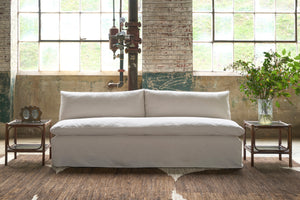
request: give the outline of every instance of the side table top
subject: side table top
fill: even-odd
[[[291,125],[281,121],[272,121],[272,124],[267,125],[263,125],[261,124],[257,121],[246,121],[245,119],[244,123],[245,125],[250,126],[258,127],[263,128],[270,128],[283,127],[287,127],[291,126]]]
[[[6,124],[10,126],[40,126],[47,125],[51,123],[51,120],[48,119],[35,122],[22,122],[21,120],[17,119],[14,120]]]

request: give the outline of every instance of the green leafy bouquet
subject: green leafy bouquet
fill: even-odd
[[[264,52],[264,61],[262,66],[257,66],[251,62],[239,60],[235,62],[231,65],[226,67],[224,70],[232,70],[239,73],[244,77],[241,82],[240,89],[252,102],[256,102],[258,98],[259,99],[272,99],[275,97],[279,97],[284,96],[291,103],[288,99],[291,95],[288,90],[289,88],[293,88],[297,96],[300,94],[300,86],[299,82],[300,70],[300,54],[295,57],[292,57],[290,51],[288,54],[284,48],[281,54],[272,51],[268,52]],[[278,101],[276,101],[276,106],[279,107]]]

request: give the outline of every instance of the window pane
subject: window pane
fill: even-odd
[[[285,11],[290,12],[294,12],[295,8],[295,1],[293,0],[276,0],[276,11],[283,12]]]
[[[84,11],[100,11],[100,0],[81,0],[81,10]]]
[[[84,38],[90,40],[99,40],[100,38],[100,14],[82,14],[81,17],[81,36],[82,40]]]
[[[255,57],[256,65],[262,65],[262,64],[264,60],[264,53],[262,52],[269,52],[271,49],[274,53],[275,49],[275,45],[273,42],[272,44],[268,43],[258,43],[256,44],[255,45]]]
[[[297,14],[297,33],[298,31],[297,38],[298,36],[297,41],[300,42],[300,15]]]
[[[101,39],[104,40],[108,40],[109,29],[113,26],[113,18],[112,14],[102,14],[101,17]],[[119,28],[119,24],[117,23],[116,22],[116,27]]]
[[[213,69],[215,71],[223,71],[225,67],[232,63],[233,59],[233,44],[231,43],[215,43],[213,46],[213,60],[214,64]]]
[[[255,0],[255,11],[260,12],[274,12],[275,10],[275,0]]]
[[[40,43],[40,70],[43,71],[58,71],[59,69],[59,43]]]
[[[212,0],[193,0],[193,10],[194,12],[205,11],[212,11]]]
[[[102,43],[101,46],[101,71],[118,71],[116,70],[120,69],[120,59],[116,58],[114,61],[113,57],[113,53],[109,48],[109,43]],[[128,54],[124,54],[124,69],[127,70],[128,68]],[[119,54],[119,51],[117,51],[116,54]]]
[[[234,61],[240,60],[249,61],[253,61],[254,59],[254,44],[252,43],[235,43],[234,46]]]
[[[128,12],[128,0],[123,0],[122,3],[122,12]]]
[[[215,0],[215,10],[216,12],[225,11],[233,11],[233,0]]]
[[[211,14],[198,14],[198,13],[193,15],[193,36],[195,41],[210,41],[212,40],[212,36],[211,32],[212,28],[211,19]]]
[[[212,69],[211,63],[212,61],[212,44],[210,43],[194,43],[193,48],[193,69],[197,71],[211,71]]]
[[[79,43],[60,43],[60,70],[63,71],[79,71],[79,61],[80,57],[79,52]]]
[[[276,51],[281,53],[283,49],[286,49],[287,52],[291,52],[292,57],[293,56],[296,56],[297,54],[297,45],[294,43],[277,43],[276,46]]]
[[[19,15],[20,25],[20,40],[23,41],[37,41],[38,39],[38,14],[21,14]]]
[[[19,0],[19,11],[24,12],[38,12],[38,0]]]
[[[79,7],[80,3],[79,5],[80,0],[61,0],[61,11],[79,11]]]
[[[143,51],[141,51],[142,52],[138,54],[138,71],[142,71],[143,61],[142,63],[143,59],[142,61],[143,55]],[[141,46],[139,46],[141,50],[142,50],[142,44],[139,45]],[[125,56],[129,57],[128,56],[128,55],[125,54]]]
[[[138,12],[142,12],[142,4],[143,6],[142,1],[144,0],[139,0],[138,3]],[[127,1],[129,0],[124,0],[124,2]]]
[[[142,23],[142,13],[139,13],[138,16],[138,21]],[[141,26],[140,28],[139,26],[140,34],[140,38],[142,38],[143,32],[143,28],[141,28],[144,26]],[[142,49],[142,48],[141,47],[141,49]]]
[[[216,14],[215,21],[215,39],[218,40],[232,40],[233,38],[233,15],[231,14]]]
[[[102,0],[102,12],[113,12],[113,2],[111,1],[107,2]],[[128,0],[122,0],[122,12],[124,13],[128,13]],[[119,1],[115,1],[115,11],[119,13],[120,7]],[[138,12],[142,12],[142,0],[139,0],[138,3]],[[117,19],[119,16],[117,18],[117,14],[116,17]]]
[[[20,58],[20,70],[25,71],[38,71],[38,43],[26,42],[27,43],[23,42],[19,44]]]
[[[59,14],[41,14],[41,39],[44,40],[58,40],[59,38]]]
[[[41,0],[41,12],[59,12],[59,0]]]
[[[253,40],[254,38],[254,29],[253,14],[235,14],[234,17],[234,39],[237,40]]]
[[[100,71],[100,53],[101,55],[100,43],[95,43],[83,42],[85,43],[81,43],[81,53],[80,57],[81,61],[80,66],[81,64],[81,70],[84,71]]]
[[[277,14],[276,17],[276,40],[294,40],[295,38],[295,25],[294,18],[295,18],[293,14]]]
[[[79,14],[61,14],[61,25],[60,23],[61,38],[59,39],[66,40],[70,40],[74,39],[75,40],[79,40]]]
[[[252,11],[254,10],[253,6],[254,8],[254,4],[253,0],[234,0],[234,11]]]
[[[274,21],[275,15],[273,14],[258,14],[256,15],[255,16],[255,39],[258,40],[275,40],[275,30]]]
[[[113,13],[113,1],[107,1],[101,0],[101,11],[104,12],[109,12]],[[120,6],[118,5],[120,5],[118,0],[116,0],[115,3],[115,12],[119,12],[120,8]],[[123,0],[122,0],[122,4],[124,7],[124,3],[128,8],[128,1],[126,2]],[[128,10],[124,10],[123,8],[122,12],[128,12]],[[116,18],[119,18],[119,14],[116,14]]]

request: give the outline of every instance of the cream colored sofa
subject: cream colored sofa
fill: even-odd
[[[161,91],[143,89],[134,91],[118,92],[61,92],[61,103],[59,121],[51,129],[51,133],[55,135],[52,139],[52,165],[58,167],[66,166],[75,167],[190,167],[213,168],[242,168],[242,143],[239,138],[244,132],[243,128],[230,119],[229,92],[195,92]]]

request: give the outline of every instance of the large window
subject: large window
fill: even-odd
[[[257,62],[261,62],[264,51],[268,51],[271,49],[274,51],[280,51],[284,48],[296,55],[298,42],[297,34],[297,16],[297,4],[297,0],[193,0],[193,66],[195,71],[223,71],[223,68],[238,59],[251,60],[255,59]]]
[[[69,71],[86,72],[115,71],[119,68],[119,59],[113,60],[112,52],[109,48],[108,37],[109,30],[113,24],[113,0],[100,0],[19,0],[18,18],[19,26],[18,46],[19,50],[19,71]],[[128,17],[128,0],[122,0],[122,15],[127,21]],[[115,0],[116,20],[116,26],[119,27],[119,20],[120,0]],[[141,22],[141,1],[139,1],[139,17]],[[124,68],[126,69],[127,65],[127,56],[125,56]]]

